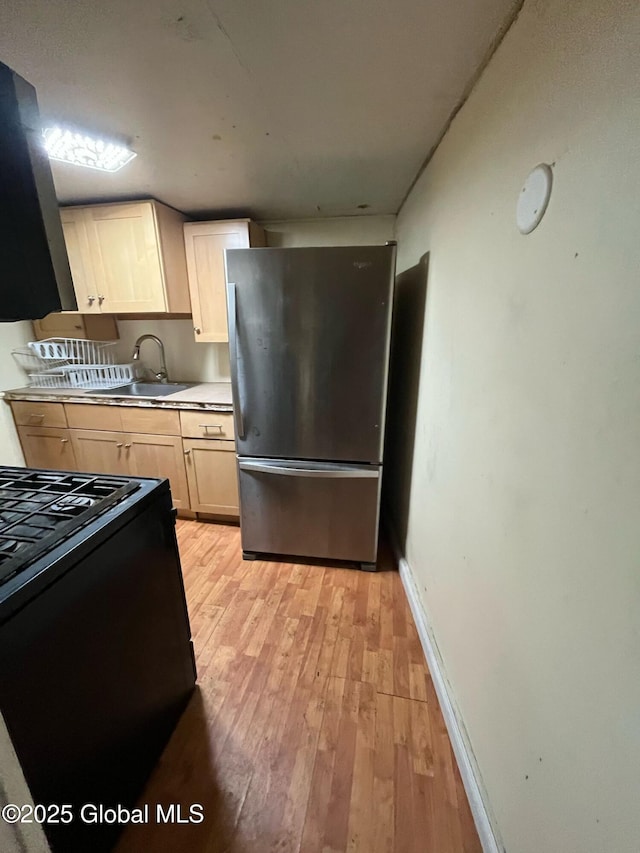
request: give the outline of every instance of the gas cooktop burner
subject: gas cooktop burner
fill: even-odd
[[[53,512],[57,512],[70,514],[75,514],[82,511],[85,508],[93,506],[96,502],[95,498],[90,497],[83,495],[68,495],[63,497],[55,503],[50,505],[49,509]]]
[[[137,482],[117,477],[0,467],[0,584],[4,583],[44,553],[59,544],[87,523],[140,487]]]

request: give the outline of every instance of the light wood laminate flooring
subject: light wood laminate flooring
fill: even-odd
[[[117,849],[118,853],[294,853],[343,853],[481,853],[481,848],[403,587],[388,554],[381,555],[382,571],[372,574],[335,566],[242,560],[238,527],[179,520],[177,528],[200,684],[145,789],[141,803],[181,803],[186,814],[191,803],[203,804],[205,819],[201,824],[127,826]]]

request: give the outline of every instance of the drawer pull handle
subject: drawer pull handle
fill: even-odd
[[[44,414],[30,413],[29,416],[30,420],[32,418],[43,420],[45,416]]]
[[[208,428],[216,429],[220,430],[222,433],[223,429],[223,425],[221,424],[198,424],[198,426],[206,430],[210,429]]]

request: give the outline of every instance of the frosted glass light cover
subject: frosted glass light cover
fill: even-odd
[[[116,172],[136,157],[136,153],[125,147],[96,137],[56,126],[44,129],[43,133],[46,149],[50,159],[108,172]]]

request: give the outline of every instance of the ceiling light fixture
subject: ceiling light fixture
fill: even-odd
[[[136,153],[124,146],[96,137],[58,126],[48,127],[43,131],[44,143],[50,159],[108,172],[116,172],[136,157]]]

